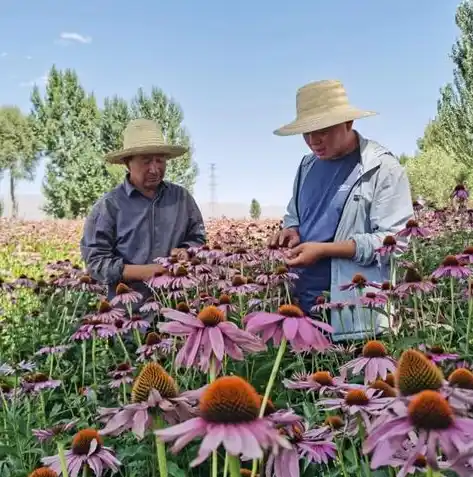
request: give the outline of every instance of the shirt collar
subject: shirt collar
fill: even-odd
[[[130,197],[133,192],[139,192],[134,185],[130,182],[129,178],[129,174],[126,174],[126,176],[124,182],[124,186],[126,194]],[[167,188],[168,186],[167,182],[163,180],[158,186],[157,190],[159,191],[163,187]]]

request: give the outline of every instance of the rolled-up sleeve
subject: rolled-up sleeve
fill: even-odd
[[[185,248],[203,245],[206,241],[206,234],[204,222],[201,212],[194,198],[188,193],[186,193],[187,208],[188,214],[188,222],[185,239],[179,244],[179,248]]]
[[[388,156],[385,160],[390,162],[389,166],[382,167],[371,205],[370,222],[372,233],[355,234],[350,237],[356,244],[356,253],[353,260],[363,266],[370,266],[376,259],[389,261],[389,257],[377,257],[376,250],[382,246],[384,238],[389,235],[395,235],[404,228],[408,220],[413,218],[414,214],[409,182],[405,168],[394,158]],[[397,239],[399,245],[407,246],[407,239]]]
[[[83,236],[81,240],[81,255],[86,264],[88,272],[94,279],[101,283],[108,285],[118,283],[122,276],[124,265],[123,259],[115,254],[116,222],[116,212],[112,204],[105,198],[103,198],[95,204],[90,214],[85,221]]]

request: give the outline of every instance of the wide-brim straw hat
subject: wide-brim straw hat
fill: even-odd
[[[109,153],[105,156],[105,160],[113,164],[123,164],[123,160],[127,157],[138,155],[155,154],[170,159],[180,157],[189,150],[183,146],[166,144],[160,127],[155,121],[146,119],[136,119],[130,121],[124,130],[123,141],[123,147],[121,150]]]
[[[274,131],[274,135],[285,136],[309,133],[354,120],[376,115],[376,112],[362,110],[350,104],[345,90],[341,82],[337,80],[325,80],[310,83],[298,89],[296,99],[296,119]]]

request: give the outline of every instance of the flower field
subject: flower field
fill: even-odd
[[[106,291],[84,271],[79,252],[82,222],[22,222],[0,219],[0,477],[85,477],[117,475],[122,477],[247,476],[271,477],[328,476],[473,476],[473,297],[471,283],[473,258],[472,211],[460,206],[436,212],[416,203],[416,217],[401,233],[410,237],[410,248],[397,255],[396,237],[387,237],[379,254],[393,254],[396,282],[368,284],[361,273],[339,286],[348,290],[346,303],[330,303],[328,297],[319,297],[309,318],[305,316],[290,295],[297,274],[284,266],[284,250],[267,248],[265,240],[279,228],[279,221],[251,222],[224,220],[207,223],[208,246],[191,250],[191,260],[182,263],[174,257],[157,258],[168,272],[149,280],[153,295],[136,314],[131,309],[139,294],[121,283],[112,302],[105,301]],[[383,311],[390,320],[386,334],[363,342],[332,343],[327,315],[347,307]]]

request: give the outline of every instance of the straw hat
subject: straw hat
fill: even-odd
[[[296,102],[297,117],[294,121],[274,131],[274,135],[285,136],[308,133],[353,120],[376,115],[376,112],[361,110],[349,104],[346,92],[341,82],[337,80],[322,80],[324,81],[312,82],[302,87],[297,91]]]
[[[123,159],[127,157],[135,155],[154,154],[162,156],[171,159],[181,156],[189,150],[186,147],[166,144],[161,130],[159,126],[155,121],[146,119],[136,119],[130,121],[124,130],[123,141],[123,149],[118,151],[112,152],[106,155],[104,159],[113,164],[123,164]]]

